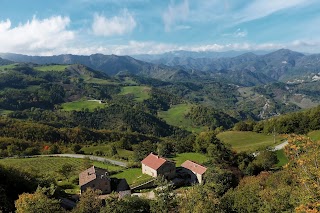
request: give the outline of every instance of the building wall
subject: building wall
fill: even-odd
[[[202,184],[203,183],[202,176],[202,175],[195,173],[197,177],[199,184]]]
[[[173,179],[175,177],[176,173],[176,168],[174,163],[170,162],[166,162],[157,170],[158,174],[158,175],[162,175],[167,179]]]
[[[202,177],[203,175],[197,173],[185,168],[184,172],[185,170],[190,176],[190,181],[193,183],[197,183],[202,184],[203,182]]]
[[[149,175],[153,177],[157,177],[158,173],[157,175],[157,171],[149,167],[144,164],[142,164],[142,173],[145,174]]]
[[[111,184],[109,179],[105,177],[97,177],[96,179],[80,187],[81,193],[85,191],[86,191],[87,188],[97,189],[102,191],[102,194],[107,194],[111,193]]]

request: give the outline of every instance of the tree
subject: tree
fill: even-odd
[[[110,150],[110,156],[114,156],[118,154],[117,150],[115,145],[111,145]]]
[[[177,203],[176,196],[173,190],[173,184],[165,179],[164,177],[159,177],[156,182],[156,184],[158,187],[154,190],[155,194],[155,200],[151,201],[151,212],[156,213],[164,213],[175,212],[176,206],[177,208]]]
[[[75,207],[72,212],[77,213],[99,213],[101,208],[102,208],[102,199],[101,199],[98,197],[101,193],[102,192],[98,190],[94,190],[90,188],[88,188],[85,192],[81,194],[80,200]]]
[[[157,151],[158,155],[165,157],[170,157],[174,153],[174,149],[172,143],[171,143],[167,141],[163,141],[163,142],[157,144]]]
[[[73,144],[71,148],[73,152],[77,154],[81,152],[80,151],[82,147],[78,144]]]
[[[256,158],[253,162],[254,164],[263,170],[267,171],[268,170],[273,166],[278,163],[278,159],[276,153],[276,152],[269,150],[264,150],[259,153]]]
[[[300,191],[305,194],[304,201],[299,207],[297,211],[304,212],[320,211],[320,207],[319,203],[320,197],[320,141],[313,141],[309,138],[305,136],[293,135],[288,138],[288,144],[285,149],[286,153],[289,157],[290,161],[288,165],[286,166],[290,172],[292,172],[294,176],[300,184]]]
[[[236,176],[230,171],[225,169],[221,169],[217,167],[211,167],[206,171],[205,175],[205,179],[207,187],[209,187],[219,196],[221,196],[231,188],[237,186],[238,182],[238,180]]]
[[[59,146],[57,144],[53,144],[50,148],[49,150],[49,154],[59,154],[60,153]]]
[[[83,169],[87,169],[91,167],[93,165],[89,157],[85,157],[83,161],[82,166]]]
[[[139,161],[143,160],[146,156],[152,152],[154,152],[156,148],[154,144],[151,141],[147,140],[149,141],[144,141],[141,143],[137,144],[137,145],[134,149],[134,153],[133,153],[135,161],[139,162]]]
[[[193,186],[189,189],[184,191],[181,196],[179,196],[178,200],[179,200],[178,204],[179,212],[190,213],[204,213],[221,212],[220,206],[220,202],[215,193],[209,188],[203,185],[197,185]]]
[[[59,200],[53,199],[48,198],[44,193],[39,190],[37,190],[34,194],[24,193],[19,196],[18,200],[15,201],[16,212],[19,213],[32,213],[36,212],[43,213],[55,213],[55,212],[59,213],[63,212],[63,209],[61,208]]]
[[[65,177],[68,181],[70,176],[74,170],[74,166],[72,164],[66,163],[62,165],[61,169],[58,170],[58,173]]]
[[[118,194],[109,194],[111,195],[106,198],[106,206],[101,209],[101,213],[129,213],[134,212],[149,213],[150,211],[150,206],[149,202],[150,202],[148,199],[136,196],[126,196],[120,199],[119,198]]]

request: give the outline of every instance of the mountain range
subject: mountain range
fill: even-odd
[[[167,81],[191,81],[211,78],[212,79],[223,80],[241,86],[252,86],[270,83],[278,81],[287,82],[313,81],[319,79],[320,71],[320,54],[307,55],[286,49],[281,49],[270,53],[261,55],[253,53],[246,53],[232,57],[201,57],[201,55],[193,52],[179,51],[181,52],[163,54],[162,58],[158,56],[150,62],[141,61],[129,56],[124,56],[95,54],[88,56],[74,55],[38,56],[30,56],[10,53],[4,54],[0,54],[2,58],[16,62],[29,62],[39,64],[75,64],[77,63],[85,65],[93,69],[101,71],[111,76],[123,73],[127,73],[149,77]],[[210,53],[202,53],[202,56],[206,56]],[[225,56],[222,52],[219,56]],[[230,55],[235,52],[229,52]]]

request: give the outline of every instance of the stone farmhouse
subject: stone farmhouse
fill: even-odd
[[[159,156],[152,153],[150,153],[146,158],[141,161],[142,165],[142,173],[145,174],[149,175],[153,177],[163,176],[167,179],[172,179],[175,177],[176,171],[175,163]]]
[[[84,192],[88,188],[96,189],[102,191],[102,194],[107,194],[111,193],[111,180],[107,171],[103,169],[92,166],[79,174],[80,193]]]
[[[181,164],[181,168],[182,166],[187,174],[188,174],[189,180],[192,183],[197,183],[202,184],[203,182],[203,176],[207,169],[207,168],[201,165],[189,160],[188,160]]]

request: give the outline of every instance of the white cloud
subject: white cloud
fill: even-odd
[[[238,28],[234,34],[233,33],[234,37],[246,37],[248,33],[246,32],[248,31],[244,31],[239,28]]]
[[[174,28],[177,30],[188,30],[192,28],[191,26],[187,25],[178,25]]]
[[[261,0],[256,0],[252,3],[248,4],[249,5],[239,12],[237,19],[238,19],[238,23],[249,21],[257,19],[262,18],[278,11],[298,6],[305,6],[305,5],[313,2],[313,0]]]
[[[181,3],[176,5],[171,2],[167,9],[163,14],[163,20],[166,33],[167,32],[171,31],[173,26],[182,21],[186,21],[189,15],[189,4],[188,0],[184,0]]]
[[[70,22],[70,20],[68,17],[54,16],[47,19],[40,20],[35,17],[30,21],[28,21],[24,24],[20,24],[13,28],[11,22],[8,18],[6,21],[0,21],[0,52],[13,52],[30,54],[34,53],[39,54],[43,51],[53,50],[60,47],[64,45],[68,42],[74,39],[75,36],[73,31],[70,31],[66,29]]]
[[[106,36],[121,35],[132,32],[136,26],[136,22],[133,16],[129,13],[127,9],[124,9],[119,16],[115,16],[110,18],[97,14],[94,15],[94,18],[92,26],[92,30],[95,35],[100,36]]]

